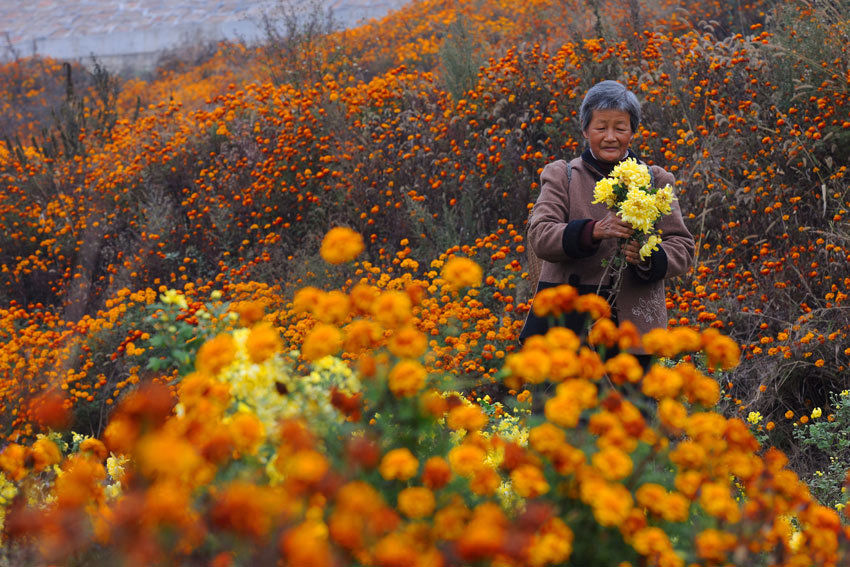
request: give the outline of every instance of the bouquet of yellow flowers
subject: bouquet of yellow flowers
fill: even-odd
[[[631,226],[636,232],[631,238],[641,243],[639,254],[642,260],[648,258],[658,247],[662,240],[655,227],[657,222],[662,216],[672,213],[671,205],[674,198],[673,188],[668,184],[661,188],[652,187],[652,180],[648,167],[631,157],[616,165],[609,176],[598,181],[595,186],[593,203],[603,203],[609,208],[615,211],[620,218]],[[616,270],[611,300],[617,295],[621,275],[626,263],[621,250],[611,261],[606,261],[606,274],[612,267]]]

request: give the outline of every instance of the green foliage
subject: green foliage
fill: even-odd
[[[842,508],[848,503],[848,496],[846,492],[847,474],[850,469],[850,437],[846,434],[850,427],[850,391],[844,391],[830,395],[830,406],[825,410],[818,407],[813,410],[810,420],[804,424],[796,425],[793,431],[794,437],[809,457],[809,468],[813,469],[805,479],[815,497],[824,505]],[[827,416],[826,411],[832,411]]]
[[[471,34],[462,14],[458,14],[457,18],[449,26],[445,37],[439,51],[440,60],[444,71],[442,78],[446,85],[447,90],[455,101],[466,98],[468,92],[474,88],[478,81],[479,68],[482,62],[478,53],[480,48],[475,39]]]
[[[143,355],[147,360],[144,368],[154,372],[175,371],[182,377],[194,370],[194,361],[196,353],[206,340],[218,334],[226,328],[229,306],[227,302],[190,310],[184,297],[174,290],[170,290],[160,296],[160,301],[146,306],[150,314],[142,327],[150,330],[150,337],[146,343],[147,348]]]

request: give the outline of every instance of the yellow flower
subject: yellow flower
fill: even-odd
[[[650,256],[652,252],[658,250],[658,245],[663,241],[658,235],[652,234],[648,239],[646,243],[640,248],[639,253],[641,260],[644,260]]]
[[[361,235],[350,228],[344,227],[335,227],[326,234],[322,242],[320,249],[320,255],[327,262],[331,264],[340,264],[351,261],[363,251],[364,247],[364,243]]]
[[[460,289],[466,287],[476,287],[481,285],[483,274],[482,268],[476,263],[469,258],[459,257],[451,257],[443,267],[441,273],[442,278],[446,280],[450,286],[456,289]]]
[[[614,193],[614,185],[616,184],[616,180],[607,176],[597,182],[594,189],[594,197],[593,204],[600,203],[604,203],[607,207],[612,208],[616,203],[616,197]]]
[[[655,202],[656,206],[662,215],[668,215],[672,213],[671,205],[674,198],[673,188],[668,184],[662,188],[658,189],[655,195]]]
[[[164,293],[160,295],[160,299],[162,303],[167,304],[172,304],[177,306],[182,309],[186,309],[188,307],[187,302],[184,296],[180,294],[174,289],[169,289]]]
[[[822,409],[819,407],[815,407],[817,408],[814,408],[811,414],[812,419],[820,418],[822,415]]]
[[[640,189],[634,188],[628,191],[625,199],[620,206],[619,216],[626,222],[630,224],[634,229],[649,233],[652,229],[654,223],[660,215],[660,212],[656,206],[655,197]]]
[[[650,185],[651,177],[649,171],[646,165],[638,163],[634,158],[629,158],[616,165],[612,171],[611,176],[623,183],[630,191],[635,188],[642,188]]]
[[[762,421],[763,418],[760,412],[752,411],[748,414],[747,420],[749,423],[754,425],[757,424]]]

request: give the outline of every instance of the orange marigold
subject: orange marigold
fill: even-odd
[[[398,448],[390,451],[384,455],[379,466],[379,471],[382,477],[386,480],[395,480],[406,481],[415,476],[418,472],[419,462],[409,449],[405,448]]]
[[[377,287],[364,283],[358,283],[351,289],[349,295],[353,306],[358,312],[366,314],[371,313],[374,300],[379,296],[380,291]]]
[[[351,353],[355,353],[376,346],[383,337],[383,332],[380,326],[373,321],[366,319],[358,319],[350,323],[343,328],[344,338],[343,346],[346,352]]]
[[[534,535],[525,551],[528,565],[532,567],[541,567],[547,565],[560,565],[567,561],[572,552],[573,532],[561,519],[556,517],[548,520],[538,532]]]
[[[603,346],[610,348],[617,344],[619,337],[619,331],[616,325],[611,319],[603,318],[596,321],[591,327],[588,334],[588,344],[595,346]]]
[[[426,335],[413,326],[407,325],[396,331],[390,339],[388,346],[389,350],[396,356],[402,358],[417,358],[424,354],[428,346],[428,340]]]
[[[11,480],[18,481],[24,478],[27,473],[25,462],[29,454],[29,450],[25,447],[16,443],[11,443],[5,447],[0,455],[0,467]]]
[[[312,361],[318,360],[326,356],[334,354],[340,350],[343,340],[342,334],[338,328],[332,325],[321,323],[313,328],[303,341],[301,352],[302,356],[305,360]]]
[[[482,268],[475,262],[468,258],[455,256],[449,259],[444,265],[441,272],[441,276],[453,289],[461,289],[465,287],[477,287],[481,285],[483,274]]]
[[[717,329],[709,328],[702,332],[703,349],[707,357],[709,366],[727,370],[731,369],[738,365],[741,353],[739,345],[731,338],[721,334]]]
[[[488,419],[486,415],[480,407],[473,405],[460,405],[450,410],[447,417],[447,425],[454,430],[463,429],[469,431],[478,431],[487,425]]]
[[[372,305],[372,313],[376,321],[388,328],[396,328],[407,322],[411,317],[412,303],[408,294],[402,291],[383,291],[374,301]]]
[[[587,313],[594,321],[602,318],[609,318],[611,315],[611,308],[607,301],[601,296],[594,294],[586,294],[578,297],[575,302],[575,310],[580,312]]]
[[[269,487],[259,486],[243,481],[234,481],[224,487],[222,491],[215,496],[210,513],[210,518],[213,524],[222,528],[253,539],[258,540],[268,535],[285,507],[283,495],[279,490]]]
[[[513,376],[523,381],[535,384],[543,382],[547,377],[550,371],[551,363],[548,353],[542,349],[526,347],[521,352],[512,354],[507,357],[505,364]]]
[[[230,310],[239,315],[241,325],[245,327],[249,327],[261,320],[263,317],[265,309],[262,303],[255,301],[244,301],[236,303]]]
[[[413,540],[405,534],[396,533],[392,533],[385,536],[376,543],[373,549],[373,559],[369,564],[379,567],[402,567],[419,565],[420,556]]]
[[[687,423],[688,414],[686,408],[679,402],[670,398],[664,398],[659,402],[658,409],[658,416],[661,423],[665,428],[672,432],[678,432],[684,429]]]
[[[284,533],[280,542],[280,549],[286,555],[287,565],[294,567],[331,567],[335,564],[328,539],[328,527],[324,522],[317,520],[307,520],[294,528]]]
[[[609,481],[620,480],[630,475],[633,469],[633,462],[629,455],[620,449],[613,447],[606,447],[592,455],[591,460],[593,466],[597,468],[602,477]]]
[[[313,315],[321,322],[332,324],[342,324],[347,318],[349,314],[351,305],[351,301],[348,295],[338,290],[333,290],[325,293],[318,294],[316,298],[316,302],[312,310]]]
[[[608,375],[614,383],[620,385],[626,383],[638,383],[643,375],[643,368],[636,358],[632,355],[627,353],[620,353],[605,362],[605,368]]]
[[[61,452],[56,444],[46,437],[42,437],[32,444],[31,451],[31,456],[33,463],[33,470],[37,472],[43,470],[48,467],[61,462],[62,458]],[[106,451],[104,446],[104,454],[103,459],[106,455]],[[98,442],[102,448],[103,444],[99,441]]]
[[[545,402],[544,411],[547,420],[551,422],[566,428],[574,428],[578,423],[582,409],[582,407],[576,399],[568,395],[558,394]]]
[[[683,384],[683,377],[676,371],[655,364],[644,377],[641,386],[642,392],[648,396],[652,397],[659,400],[666,397],[675,398],[680,394]]]
[[[283,343],[277,330],[269,322],[263,322],[252,327],[245,342],[245,346],[251,360],[255,363],[261,363],[275,354],[282,349]]]
[[[447,484],[451,477],[451,470],[447,461],[441,457],[434,456],[428,459],[424,465],[422,481],[425,486],[433,490],[438,490]]]
[[[395,365],[390,372],[388,378],[388,384],[389,388],[396,397],[403,397],[412,396],[416,394],[425,386],[427,374],[426,370],[419,362],[411,360],[402,360]]]
[[[319,296],[325,292],[313,286],[306,286],[296,291],[294,296],[292,306],[293,311],[297,313],[311,313],[317,304]]]
[[[460,476],[469,477],[473,475],[477,470],[485,466],[486,452],[479,446],[469,443],[465,443],[450,450],[448,456],[449,462],[454,473]]]
[[[215,376],[235,359],[236,347],[233,337],[229,334],[220,334],[204,343],[197,352],[195,363],[196,369],[201,372]]]
[[[104,444],[100,440],[93,438],[88,438],[83,440],[79,447],[79,451],[82,453],[90,453],[99,460],[103,461],[107,458],[108,452]]]
[[[340,264],[351,261],[359,255],[364,249],[364,242],[362,236],[358,233],[351,229],[346,227],[334,227],[325,236],[321,244],[320,251],[321,257],[327,262],[331,264]]]
[[[549,491],[550,487],[539,467],[531,464],[522,464],[513,470],[510,475],[514,491],[521,496],[525,498],[535,498]]]
[[[435,498],[433,492],[427,488],[423,487],[410,487],[401,491],[398,496],[398,510],[410,519],[418,519],[430,516],[433,512],[435,508]]]
[[[573,311],[578,294],[577,290],[573,287],[565,284],[558,286],[544,289],[537,293],[533,300],[532,306],[535,314],[539,317],[548,317],[546,316],[559,317],[566,313]]]
[[[566,443],[566,434],[562,429],[545,421],[542,425],[532,428],[529,432],[529,445],[536,451],[544,455],[552,455],[561,447]]]
[[[228,423],[228,427],[231,439],[236,450],[243,454],[255,455],[259,447],[265,438],[265,429],[262,423],[256,415],[248,412],[240,411],[233,416]]]
[[[726,561],[728,552],[732,550],[737,543],[737,539],[734,534],[716,529],[706,529],[697,535],[695,541],[697,554],[702,558],[715,563],[725,563]]]

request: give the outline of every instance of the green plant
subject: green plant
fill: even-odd
[[[457,17],[450,25],[444,41],[439,50],[440,59],[444,72],[442,77],[447,89],[456,102],[465,98],[468,91],[472,90],[478,81],[478,72],[481,62],[480,58],[477,54],[478,46],[471,34],[463,16],[459,13]]]
[[[146,369],[156,372],[174,368],[181,377],[194,370],[194,357],[201,345],[209,338],[223,331],[231,317],[227,315],[229,303],[225,302],[207,306],[193,304],[191,308],[184,296],[172,289],[160,295],[160,301],[146,306],[150,313],[145,322],[145,326],[151,328],[150,337],[147,341],[148,348],[139,354],[147,358]],[[213,291],[213,299],[218,300],[222,295]]]
[[[847,472],[850,468],[850,438],[846,435],[850,425],[850,390],[846,390],[830,395],[830,404],[833,410],[828,416],[821,407],[814,408],[809,418],[800,422],[793,430],[794,439],[807,451],[810,465],[814,470],[808,472],[806,480],[814,495],[822,504],[842,509],[847,503],[847,496],[845,488],[847,481]]]

